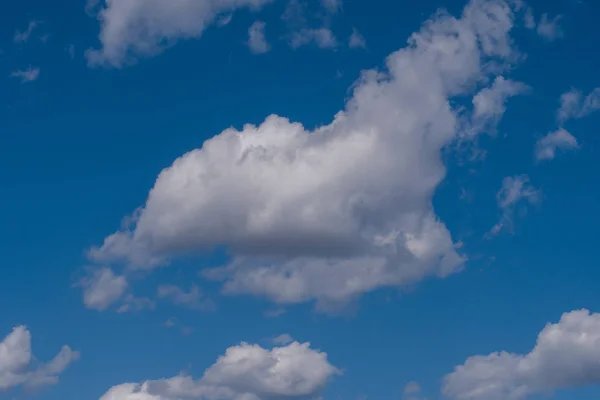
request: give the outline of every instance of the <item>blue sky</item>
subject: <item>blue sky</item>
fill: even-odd
[[[7,6],[0,19],[2,129],[0,133],[0,241],[2,248],[0,343],[0,398],[135,400],[400,399],[427,400],[597,399],[600,392],[600,308],[597,239],[600,163],[594,152],[599,146],[600,98],[596,25],[600,4],[587,0],[510,2],[503,0],[393,2],[373,1],[264,0],[156,1],[71,2],[60,7],[37,0],[26,0]],[[420,38],[407,47],[407,39],[417,31]]]

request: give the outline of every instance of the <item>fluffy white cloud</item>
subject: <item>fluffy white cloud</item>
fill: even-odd
[[[561,107],[559,109],[557,115],[559,121],[563,123],[571,119],[577,119],[582,118],[600,109],[600,88],[594,88],[587,96],[583,97],[582,93],[578,90],[572,89],[562,94],[560,100]]]
[[[537,161],[550,160],[555,158],[557,150],[561,150],[565,151],[578,149],[579,145],[575,137],[571,135],[568,131],[563,128],[559,128],[558,130],[550,133],[537,141],[535,151],[535,157]]]
[[[519,175],[517,176],[504,178],[502,186],[497,195],[498,206],[502,213],[500,220],[490,231],[488,235],[496,235],[503,230],[513,231],[514,217],[516,207],[523,204],[533,204],[540,200],[540,191],[535,188],[530,184],[530,178],[526,175]]]
[[[36,364],[36,368],[31,368],[33,357],[31,346],[31,334],[27,328],[22,325],[13,329],[13,331],[0,342],[0,391],[10,389],[22,385],[32,387],[55,384],[59,381],[59,376],[67,367],[72,362],[79,358],[79,353],[64,345],[61,350],[52,360],[47,363]]]
[[[426,22],[420,32],[411,35],[408,46],[388,56],[385,71],[367,70],[355,85],[352,97],[330,124],[311,130],[273,114],[258,126],[246,125],[242,130],[228,129],[204,143],[203,147],[185,154],[161,172],[141,211],[134,216],[134,225],[107,237],[101,246],[89,250],[89,257],[97,262],[125,262],[131,268],[154,268],[187,251],[209,251],[220,245],[227,245],[234,258],[229,265],[204,273],[211,278],[225,280],[224,292],[262,295],[278,303],[296,303],[318,299],[318,307],[338,306],[380,287],[413,284],[427,277],[445,277],[461,269],[465,258],[457,252],[449,231],[432,209],[432,196],[446,173],[440,151],[458,140],[474,137],[473,126],[488,126],[504,112],[504,100],[521,85],[492,75],[503,68],[488,68],[516,58],[509,34],[515,21],[511,5],[505,0],[471,0],[459,19],[442,12]],[[477,95],[473,111],[454,106],[453,98]],[[478,92],[478,87],[487,86],[493,81],[490,91]]]
[[[354,27],[348,43],[348,44],[350,48],[366,48],[366,42],[363,36]]]
[[[188,292],[177,286],[173,285],[162,285],[157,288],[157,298],[170,300],[173,304],[197,310],[206,310],[212,308],[212,302],[204,297],[197,285],[193,284]]]
[[[600,314],[593,314],[585,309],[564,314],[558,323],[548,325],[542,330],[532,351],[525,355],[503,352],[498,352],[483,356],[471,356],[463,365],[457,366],[453,372],[445,377],[443,390],[446,395],[456,400],[521,400],[537,394],[547,393],[560,389],[600,384]]]
[[[251,52],[258,54],[266,53],[270,50],[270,46],[266,40],[265,35],[265,23],[261,21],[255,21],[250,27],[248,31],[249,38],[247,44]]]
[[[139,58],[156,55],[178,40],[199,37],[207,27],[221,14],[227,14],[239,8],[248,8],[257,9],[273,0],[171,0],[167,1],[161,0],[98,0],[100,7],[98,18],[101,24],[101,31],[99,37],[101,44],[101,49],[90,49],[86,54],[90,65],[107,65],[118,67],[134,62]]]
[[[12,77],[21,79],[21,82],[24,83],[36,81],[39,77],[40,73],[40,69],[38,68],[28,67],[27,69],[14,71],[9,75]]]
[[[87,308],[94,309],[100,311],[106,310],[110,306],[122,298],[128,287],[128,282],[124,276],[115,275],[113,271],[109,268],[104,267],[94,270],[90,270],[90,274],[81,280],[75,285],[83,288],[83,293],[84,303]]]
[[[561,16],[557,16],[554,18],[549,18],[547,14],[543,14],[537,27],[537,33],[541,36],[547,40],[551,41],[559,38],[564,35],[563,31],[559,24]]]
[[[219,358],[216,363],[206,370],[201,378],[196,380],[191,377],[183,375],[165,379],[144,382],[140,384],[128,383],[115,386],[106,392],[99,400],[250,400],[273,399],[318,399],[328,381],[341,372],[328,362],[326,353],[311,349],[309,343],[294,342],[284,347],[276,347],[270,350],[258,346],[244,343],[227,349],[224,355]]]
[[[323,49],[334,48],[337,46],[337,41],[332,31],[328,28],[304,28],[291,34],[290,45],[293,48],[298,48],[314,42],[318,47]]]

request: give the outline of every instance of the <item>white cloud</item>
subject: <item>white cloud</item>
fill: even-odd
[[[561,150],[565,151],[579,149],[579,145],[575,137],[571,135],[568,131],[563,128],[559,128],[558,130],[550,133],[537,141],[535,151],[535,157],[537,161],[550,160],[555,158],[557,150]]]
[[[161,299],[169,299],[173,304],[197,310],[206,310],[212,308],[212,302],[204,297],[197,285],[193,284],[188,292],[177,286],[173,285],[162,285],[157,288],[157,296]]]
[[[348,44],[350,48],[366,48],[366,42],[363,36],[354,27],[351,35],[349,39],[349,43]]]
[[[13,39],[15,43],[25,43],[28,41],[38,24],[36,21],[30,21],[27,28],[23,31],[17,31],[15,34]]]
[[[76,285],[83,288],[83,293],[84,303],[87,308],[103,311],[121,299],[125,293],[128,287],[127,279],[123,276],[118,276],[109,268],[103,268],[91,270],[89,275],[79,281]]]
[[[72,362],[79,358],[79,353],[64,345],[61,350],[52,360],[47,363],[36,363],[36,368],[30,368],[34,358],[31,347],[31,334],[27,328],[23,326],[18,326],[0,342],[0,391],[10,389],[21,385],[31,387],[56,384],[59,380],[59,376],[67,367]]]
[[[550,41],[552,41],[561,37],[565,35],[562,29],[559,24],[561,16],[557,16],[554,18],[550,19],[547,14],[543,14],[537,27],[537,34]]]
[[[30,67],[24,70],[18,70],[11,73],[10,76],[12,77],[21,79],[21,82],[24,83],[36,81],[39,77],[40,73],[40,69],[38,68],[34,68]]]
[[[266,53],[270,50],[270,46],[265,38],[265,23],[261,21],[255,21],[250,27],[248,31],[249,38],[248,41],[248,46],[253,53],[258,54]]]
[[[497,87],[514,84],[502,79],[489,95],[479,95],[495,107],[482,108],[482,99],[476,116],[452,105],[454,97],[474,96],[478,86],[494,80],[488,64],[515,59],[509,34],[515,19],[509,4],[502,0],[472,0],[458,19],[440,11],[409,39],[409,45],[386,58],[386,71],[367,70],[357,82],[344,110],[337,113],[330,124],[311,130],[273,114],[258,126],[246,125],[242,130],[228,129],[204,143],[203,147],[183,155],[160,174],[143,208],[134,217],[134,225],[107,237],[101,247],[92,248],[87,255],[96,262],[125,263],[131,268],[154,268],[186,252],[209,251],[225,243],[233,257],[231,264],[204,273],[211,278],[224,280],[224,293],[261,295],[283,305],[316,300],[320,309],[334,308],[380,287],[411,285],[427,277],[444,277],[461,270],[465,258],[457,252],[450,233],[433,209],[432,198],[446,171],[440,152],[465,135],[463,121],[470,116],[482,124],[485,116],[498,117],[508,92]],[[469,122],[469,135],[475,135]]]
[[[318,399],[329,380],[341,372],[328,362],[326,353],[311,349],[309,343],[302,344],[294,342],[284,347],[276,347],[270,350],[258,346],[244,343],[229,348],[211,367],[206,370],[201,378],[196,380],[189,376],[181,375],[166,379],[147,381],[140,384],[127,383],[112,387],[99,400],[178,400],[182,399],[197,400],[231,400],[294,399],[298,400]]]
[[[502,187],[497,194],[498,205],[502,213],[500,220],[490,231],[488,235],[496,235],[503,230],[513,231],[515,211],[517,206],[525,204],[533,204],[539,201],[540,197],[540,191],[535,188],[530,184],[530,178],[526,175],[519,175],[517,176],[504,178]]]
[[[576,89],[572,89],[562,94],[560,98],[561,107],[559,109],[557,115],[559,122],[563,123],[571,119],[577,119],[582,118],[600,109],[600,88],[595,88],[584,98],[581,92]]]
[[[273,343],[277,344],[278,345],[286,345],[294,341],[294,339],[288,334],[282,334],[274,338],[273,339]]]
[[[257,9],[273,0],[206,0],[202,1],[192,0],[148,0],[144,1],[132,0],[103,0],[98,13],[101,29],[99,37],[101,44],[101,48],[88,50],[86,54],[89,64],[93,66],[99,65],[121,67],[134,62],[139,58],[154,56],[179,40],[200,37],[205,29],[214,22],[217,17],[240,8]]]
[[[327,28],[304,28],[292,33],[290,41],[290,46],[295,49],[312,43],[313,42],[320,48],[325,49],[329,49],[337,47],[337,41],[332,31]]]
[[[585,309],[564,314],[557,324],[549,324],[540,332],[533,350],[527,354],[516,354],[503,351],[492,353],[486,356],[481,355],[470,357],[463,365],[457,366],[453,372],[445,377],[443,390],[446,395],[457,400],[519,400],[531,397],[537,394],[547,394],[555,390],[600,384],[600,314],[593,314]]]

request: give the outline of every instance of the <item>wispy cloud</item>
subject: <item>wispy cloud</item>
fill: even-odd
[[[36,81],[39,77],[40,73],[40,69],[38,68],[29,67],[29,68],[22,70],[18,70],[11,73],[10,76],[14,78],[18,78],[21,79],[21,82],[24,83]]]

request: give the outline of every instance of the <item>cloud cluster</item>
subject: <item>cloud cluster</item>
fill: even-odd
[[[144,1],[132,0],[99,0],[89,8],[101,7],[97,12],[97,17],[101,24],[99,39],[102,46],[98,49],[90,49],[86,54],[89,65],[105,65],[119,67],[135,62],[139,58],[152,56],[162,52],[165,48],[179,40],[199,37],[209,25],[213,23],[218,16],[228,14],[237,9],[243,8],[258,9],[273,0],[172,0],[168,1],[158,0],[148,0]]]
[[[56,384],[59,380],[59,376],[68,366],[72,362],[79,358],[79,353],[64,345],[61,350],[52,360],[47,363],[36,364],[36,368],[31,368],[33,357],[31,346],[31,334],[27,328],[23,326],[18,326],[0,342],[0,391],[10,389],[18,386],[33,387]]]
[[[594,314],[584,309],[564,314],[558,323],[548,325],[542,330],[532,351],[524,355],[505,352],[498,352],[483,356],[471,356],[463,365],[457,366],[453,372],[445,377],[443,390],[445,395],[457,400],[521,400],[537,394],[546,394],[558,389],[600,384],[600,314]]]
[[[234,258],[228,265],[204,273],[206,277],[223,280],[226,294],[255,294],[283,304],[317,300],[320,308],[336,307],[380,287],[413,284],[427,277],[445,277],[462,269],[465,258],[457,252],[450,233],[432,207],[432,196],[446,173],[440,151],[455,141],[473,137],[483,129],[491,130],[503,113],[505,99],[523,90],[521,85],[496,75],[504,63],[516,59],[509,34],[515,21],[512,7],[504,0],[471,0],[459,19],[440,11],[411,36],[406,47],[391,54],[386,61],[386,71],[367,70],[355,85],[352,97],[330,124],[312,130],[273,114],[258,126],[246,125],[242,130],[228,129],[204,143],[203,147],[185,154],[160,173],[144,205],[133,217],[134,224],[107,237],[101,246],[90,249],[88,257],[99,263],[126,263],[130,269],[152,269],[183,253],[211,250],[225,244]],[[474,96],[472,111],[453,106],[453,97]]]
[[[229,348],[211,367],[206,370],[201,378],[196,380],[185,374],[166,379],[147,381],[140,383],[126,383],[112,387],[99,400],[245,400],[282,399],[306,400],[319,398],[329,380],[341,372],[329,363],[326,353],[312,349],[309,343],[293,342],[286,346],[274,348],[270,350],[254,345],[244,343]]]

